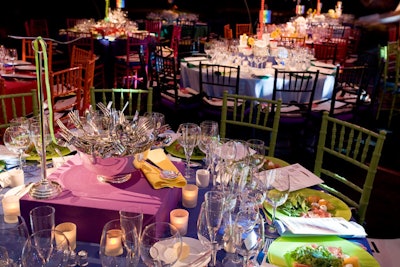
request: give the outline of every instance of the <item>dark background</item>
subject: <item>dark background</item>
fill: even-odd
[[[53,24],[51,28],[63,28],[66,17],[80,17],[100,19],[104,16],[104,12],[105,0],[71,0],[65,1],[43,0],[28,1],[8,0],[2,2],[1,8],[2,14],[0,17],[0,27],[9,29],[10,33],[23,33],[23,23],[26,19],[47,17]],[[126,9],[130,18],[135,19],[145,18],[146,14],[153,10],[167,9],[176,5],[180,11],[185,11],[199,14],[201,20],[205,21],[210,20],[224,20],[228,23],[242,19],[248,22],[248,17],[246,7],[245,0],[201,0],[197,1],[193,0],[125,0]],[[381,13],[394,10],[399,2],[395,0],[372,0],[368,6],[363,2],[369,2],[369,0],[342,0],[343,6],[343,13],[351,13],[360,16],[373,13]],[[294,10],[297,0],[283,0],[267,1],[265,2],[268,9],[275,11],[283,11],[288,13],[294,15]],[[257,13],[260,8],[261,0],[247,0],[247,4],[250,10],[253,24],[257,18]],[[321,0],[323,12],[335,7],[337,0]],[[317,0],[300,0],[300,4],[305,5],[307,10],[310,7],[315,8]],[[110,0],[111,7],[115,7],[115,0]]]

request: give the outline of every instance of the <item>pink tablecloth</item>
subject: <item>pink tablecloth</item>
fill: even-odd
[[[54,199],[44,200],[36,200],[27,195],[21,198],[21,212],[25,219],[29,221],[29,212],[34,206],[50,204],[56,208],[56,224],[67,221],[76,222],[78,231],[78,240],[82,241],[98,243],[100,240],[102,228],[107,221],[119,218],[118,210],[133,211],[140,207],[144,214],[144,225],[156,220],[159,221],[169,221],[169,213],[172,209],[176,208],[181,198],[181,188],[167,188],[156,190],[152,188],[140,170],[135,170],[132,165],[132,177],[129,181],[119,184],[115,184],[103,183],[98,181],[95,174],[89,171],[82,165],[79,156],[77,155],[49,176],[49,179],[59,182],[63,188],[62,193]]]

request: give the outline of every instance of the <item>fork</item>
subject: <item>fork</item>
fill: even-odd
[[[98,106],[105,116],[109,117],[111,114],[108,108],[106,107],[104,103],[100,102],[99,101],[96,105]]]

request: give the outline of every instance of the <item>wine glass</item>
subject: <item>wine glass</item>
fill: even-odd
[[[29,235],[28,228],[24,219],[22,216],[17,216],[17,221],[14,223],[4,222],[4,215],[0,215],[0,246],[5,247],[9,258],[10,263],[12,261],[17,266],[21,266],[21,252],[26,241]]]
[[[152,120],[154,127],[154,134],[156,138],[160,133],[161,135],[160,129],[165,123],[165,116],[163,113],[155,112],[146,112],[144,115],[144,117],[146,117]]]
[[[8,56],[10,61],[12,65],[12,71],[14,75],[15,73],[15,62],[18,58],[18,54],[17,49],[13,48],[9,48],[8,51]]]
[[[147,225],[144,229],[141,236],[140,249],[140,255],[143,262],[148,266],[173,266],[179,259],[181,254],[182,248],[182,238],[177,228],[171,224],[166,222],[154,222],[154,223]]]
[[[266,198],[267,203],[272,206],[272,214],[271,223],[265,228],[266,236],[271,238],[278,237],[279,234],[275,225],[276,215],[276,211],[277,207],[285,203],[288,197],[290,190],[290,180],[289,175],[287,172],[276,169],[267,171],[265,178]]]
[[[41,230],[48,229],[54,229],[55,227],[55,208],[51,206],[47,205],[43,206],[39,206],[32,209],[29,213],[30,222],[32,233],[34,233]]]
[[[246,208],[244,207],[237,213],[233,228],[233,243],[237,253],[243,257],[243,266],[250,266],[251,259],[256,256],[257,256],[262,247],[264,243],[264,225],[263,220],[258,210],[254,205],[250,205]]]
[[[216,237],[221,225],[223,215],[225,206],[225,199],[223,191],[207,191],[204,196],[205,206],[205,215],[211,243],[212,247],[212,256],[210,266],[216,266],[217,261],[216,256],[218,248],[218,243]]]
[[[63,232],[52,229],[45,229],[33,233],[27,240],[22,250],[22,267],[28,267],[67,266],[67,265],[71,252],[69,241]]]
[[[37,121],[34,121],[30,123],[29,128],[29,135],[30,139],[34,145],[37,152],[40,157],[42,157],[45,155],[42,155],[42,151],[43,145],[45,149],[51,142],[51,138],[50,133],[48,126],[46,122],[43,128],[44,141],[44,145],[41,136],[42,130],[42,128],[41,123]],[[47,159],[40,159],[45,161]]]
[[[23,165],[23,161],[22,157],[24,152],[29,146],[31,142],[29,136],[29,130],[21,126],[9,126],[5,131],[3,135],[3,141],[7,149],[13,152],[18,153],[19,163],[19,168],[22,169]]]
[[[201,134],[201,130],[199,126],[197,124],[193,123],[184,123],[180,124],[177,131],[179,144],[184,148],[185,157],[186,159],[185,178],[189,181],[195,181],[195,179],[193,171],[190,166],[190,160],[194,149],[199,143],[200,138]]]
[[[198,148],[199,146],[200,150],[204,152],[206,156],[206,164],[208,169],[211,169],[211,173],[213,173],[214,172],[213,167],[212,157],[210,157],[210,151],[212,147],[211,144],[213,140],[217,140],[219,135],[219,127],[218,122],[210,120],[206,120],[200,123],[201,134],[199,143]]]
[[[139,249],[139,238],[135,229],[126,232],[122,226],[120,219],[115,219],[106,223],[103,228],[100,243],[100,257],[102,266],[116,267],[131,266],[133,267],[138,265],[140,259],[138,251]]]

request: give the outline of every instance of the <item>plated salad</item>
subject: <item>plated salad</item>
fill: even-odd
[[[358,257],[352,256],[347,255],[343,252],[341,247],[326,246],[315,244],[310,244],[308,245],[300,246],[293,250],[285,254],[285,258],[289,265],[287,266],[298,267],[360,267]]]
[[[295,194],[291,194],[285,203],[279,207],[278,206],[278,211],[285,215],[292,217],[301,217],[318,218],[322,218],[333,217],[335,212],[335,207],[332,203],[327,200],[316,195],[304,196],[299,193]]]

